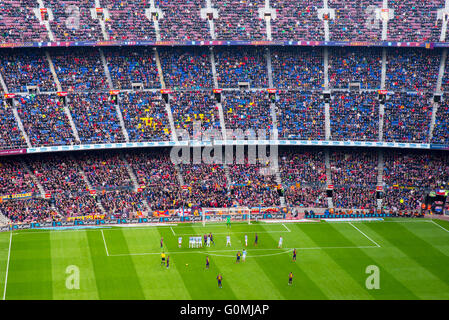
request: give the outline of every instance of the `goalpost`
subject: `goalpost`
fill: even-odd
[[[208,209],[207,212],[212,215],[222,216],[221,217],[230,215],[231,217],[242,216],[242,219],[238,219],[242,221],[244,221],[243,216],[246,215],[246,220],[250,225],[251,223],[251,210],[247,207],[232,207],[234,208],[218,209]],[[204,227],[206,224],[206,216],[205,211],[207,210],[202,210],[202,226]],[[221,222],[224,220],[219,218],[219,219],[213,221],[219,222]]]

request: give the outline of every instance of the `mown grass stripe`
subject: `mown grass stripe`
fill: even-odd
[[[78,299],[82,300],[86,299],[95,300],[99,298],[96,284],[95,275],[88,243],[87,235],[85,231],[70,234],[57,232],[50,233],[50,238],[52,242],[52,249],[53,295],[55,299],[63,300],[72,299]],[[79,288],[73,287],[76,283],[75,278],[78,273],[79,277]]]
[[[378,224],[379,225],[366,224],[367,228],[385,238],[392,246],[397,251],[390,254],[389,259],[399,259],[403,262],[403,267],[394,269],[395,273],[401,272],[408,280],[408,287],[418,296],[422,296],[426,299],[447,299],[449,296],[449,274],[447,271],[447,265],[449,265],[449,258],[431,245],[414,234],[401,224],[396,224],[393,230],[386,225]],[[412,289],[412,284],[417,289]]]
[[[185,287],[188,291],[192,299],[201,299],[224,300],[222,299],[236,300],[237,298],[234,292],[233,279],[232,274],[226,263],[227,259],[219,257],[210,256],[211,263],[209,270],[205,269],[206,254],[193,255],[173,255],[173,263],[177,268]],[[183,232],[189,234],[203,234],[203,229],[189,225],[183,225]],[[171,248],[178,248],[177,243],[178,236],[169,235],[170,229],[164,232],[166,239],[172,242],[166,244]],[[220,272],[223,277],[223,288],[219,289],[216,278]],[[188,250],[188,237],[183,236],[183,250]],[[215,242],[219,241],[219,236],[214,237]],[[200,249],[189,249],[192,250],[202,250]]]
[[[105,252],[104,245],[101,233],[99,229],[97,232],[86,232],[91,256],[92,260],[98,294],[100,299],[107,299],[111,300],[120,299],[126,300],[131,299],[144,299],[144,295],[132,260],[130,256],[108,257]],[[126,241],[121,230],[117,230],[110,232],[104,230],[105,239],[108,245],[115,250],[124,253],[128,252]]]
[[[272,257],[259,257],[255,260],[265,274],[266,276],[282,295],[286,299],[325,299],[329,298],[325,294],[310,277],[305,271],[302,262],[298,259],[295,263],[292,259],[292,253],[290,251],[274,258]],[[300,242],[291,243],[294,241],[300,240],[297,233],[293,232],[293,234],[282,235],[284,239],[283,241],[285,246],[288,242],[290,245],[299,244]],[[277,247],[279,238],[273,234],[264,234],[263,237],[265,238],[269,237],[271,239],[263,239],[266,243],[270,244],[270,247]],[[291,271],[293,274],[293,283],[290,287],[288,284],[288,276]],[[289,229],[292,230],[291,226]]]
[[[338,236],[338,235],[330,224],[324,223],[320,223],[320,225],[295,225],[295,229],[302,237],[307,239],[315,245],[324,247],[322,250],[312,252],[307,250],[303,251],[299,250],[299,260],[304,264],[304,269],[326,295],[331,299],[373,299],[370,293],[346,270],[342,268],[332,257],[332,253],[338,255],[345,251],[352,252],[359,249],[354,248],[354,244],[346,239]],[[334,242],[343,247],[342,249],[326,249],[325,247],[330,246]],[[370,242],[361,235],[360,235],[361,245],[365,245]],[[357,231],[345,223],[344,225],[349,228],[348,232],[355,234]]]
[[[177,269],[177,258],[170,256],[171,260],[170,267],[161,266],[161,257],[159,253],[152,255],[134,255],[132,257],[139,280],[146,299],[158,300],[183,299],[192,299],[183,282],[181,277]],[[136,230],[128,229],[123,231],[131,255],[134,251],[141,252],[149,251],[150,252],[160,252],[160,238],[164,237],[164,249],[165,253],[173,243],[168,237],[165,232],[159,232],[165,230],[172,234],[169,228],[148,228]]]
[[[388,271],[390,268],[388,264],[381,263],[372,256],[380,255],[389,249],[380,247],[375,249],[354,249],[350,251],[342,250],[340,252],[328,251],[328,255],[343,269],[347,271],[354,279],[358,283],[365,288],[370,295],[376,299],[419,299],[416,295],[406,287],[399,281]],[[372,289],[368,290],[365,285],[366,280],[371,273],[367,274],[366,270],[368,266],[376,266],[379,270],[381,278],[381,285],[379,289]],[[331,225],[335,230],[334,236],[343,238],[356,245],[357,241],[357,237],[348,238],[350,234],[343,225],[335,225]],[[361,223],[357,226],[361,233],[372,239],[374,237],[370,234],[368,235]]]
[[[49,233],[41,233],[41,234],[22,236],[19,234],[13,236],[11,251],[6,298],[8,300],[22,299],[26,300],[30,299],[45,300],[53,299],[52,257],[51,252],[51,242]]]

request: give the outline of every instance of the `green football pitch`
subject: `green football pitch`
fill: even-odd
[[[105,227],[100,229],[62,230],[26,230],[0,233],[0,291],[2,299],[241,299],[449,299],[449,222],[423,219],[389,219],[384,221],[362,222],[252,223],[233,223],[230,228],[223,224],[185,224],[158,226]],[[213,232],[215,244],[205,248],[189,248],[188,236],[201,235]],[[245,262],[236,263],[236,253],[244,248],[244,234],[248,235],[247,257]],[[367,289],[367,277],[378,276],[378,288]],[[170,267],[161,266],[161,251],[170,256]],[[220,273],[223,277],[223,287],[218,289],[216,277]],[[298,251],[297,262],[292,261],[292,251],[295,247]],[[294,275],[293,284],[288,286],[288,276],[291,271]],[[211,259],[210,269],[205,268],[206,254]],[[278,249],[279,236],[283,236],[283,247]],[[228,233],[231,237],[231,246],[225,246]],[[182,248],[178,248],[178,236],[183,238]],[[259,244],[254,246],[255,232],[259,237]],[[159,243],[162,236],[164,240],[162,250]],[[373,268],[379,272],[370,273]]]

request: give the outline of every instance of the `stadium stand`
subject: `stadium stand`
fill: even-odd
[[[165,107],[160,94],[153,92],[141,92],[135,92],[121,93],[119,100],[120,107],[127,131],[131,142],[156,141],[167,141],[171,140],[171,131]]]
[[[379,119],[379,105],[376,92],[337,92],[333,97],[330,106],[330,114],[331,132],[332,140],[342,141],[378,141]]]
[[[278,118],[278,122],[279,138],[284,139],[313,140],[324,140],[325,121],[324,108],[324,104],[318,92],[303,92],[288,91],[279,93],[279,98],[276,104],[278,108],[280,115]]]
[[[113,83],[114,89],[133,89],[133,84],[142,84],[145,89],[160,88],[160,84],[158,72],[154,55],[154,51],[150,48],[130,48],[124,47],[117,48],[113,47],[105,51],[105,56]]]

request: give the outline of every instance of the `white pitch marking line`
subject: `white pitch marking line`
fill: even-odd
[[[281,224],[288,230],[286,231],[291,232],[289,228],[284,224]]]
[[[380,248],[377,246],[355,246],[353,247],[349,246],[347,247],[312,247],[300,248],[296,247],[297,250],[315,250],[336,249],[357,249],[376,248]],[[226,250],[204,251],[190,251],[168,252],[164,252],[167,254],[190,254],[199,253],[206,254],[218,252],[234,252],[238,249],[232,250]],[[118,254],[108,255],[112,257],[115,256],[122,256],[145,255],[158,255],[162,253],[158,252],[150,252],[148,253],[136,253]],[[253,251],[260,250],[264,251],[273,250],[284,250],[284,252],[289,252],[295,248],[274,248],[270,249],[270,248],[265,249],[261,248],[259,249],[247,249]]]
[[[448,230],[437,223],[432,220],[431,221],[431,222],[445,231],[449,233],[449,230]]]
[[[171,226],[170,227],[170,228],[174,236],[176,236],[175,232]]]
[[[101,231],[102,236],[105,248],[107,255],[108,256],[110,256],[108,250],[104,235],[102,228],[100,231]]]
[[[356,229],[368,239],[378,247],[382,247],[378,244],[373,240],[369,237],[363,232],[351,223],[349,223],[350,225]]]
[[[234,232],[216,233],[215,232],[212,234],[217,235],[227,235],[231,233],[234,234],[245,234],[264,233],[277,233],[282,232],[280,233],[287,232],[291,232],[289,231],[284,230],[281,230],[277,231],[260,231],[238,232]],[[200,232],[196,233],[180,234],[175,234],[178,236],[184,236],[197,235],[202,233]]]
[[[10,258],[11,249],[12,237],[12,231],[10,234],[10,238],[8,254],[7,265],[6,271],[5,284],[4,289],[3,300],[5,300],[6,296],[7,284],[9,268]]]

